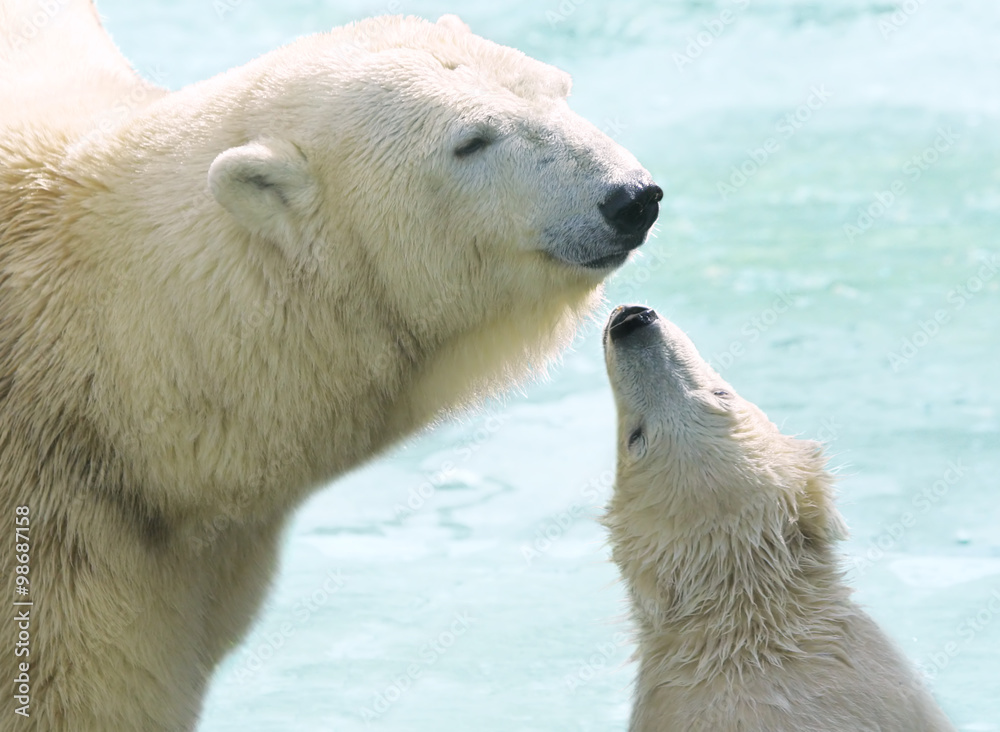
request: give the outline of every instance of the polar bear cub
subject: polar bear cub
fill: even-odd
[[[618,460],[616,486],[606,517],[614,557],[628,588],[637,631],[639,671],[629,732],[940,732],[954,730],[899,651],[869,617],[851,600],[833,548],[846,529],[833,503],[832,484],[819,443],[783,436],[758,407],[739,397],[701,357],[685,333],[646,307],[616,308],[604,331],[605,358],[618,409]]]

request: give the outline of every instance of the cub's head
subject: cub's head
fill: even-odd
[[[245,68],[252,81],[241,102],[241,123],[250,139],[220,153],[210,168],[210,186],[217,200],[247,229],[277,244],[289,259],[317,266],[328,277],[378,293],[391,317],[415,316],[437,334],[451,327],[473,328],[484,318],[551,304],[578,304],[643,241],[657,216],[661,190],[631,154],[567,107],[570,77],[562,71],[474,35],[456,18],[447,16],[437,23],[402,17],[374,18],[333,32],[303,39]]]
[[[690,340],[677,326],[659,317],[654,310],[641,306],[621,306],[612,313],[604,331],[605,357],[618,411],[618,470],[611,517],[625,533],[657,533],[661,538],[708,537],[719,545],[759,545],[763,542],[826,547],[845,534],[845,527],[833,504],[831,481],[819,443],[784,436],[757,406],[740,397],[701,357]]]

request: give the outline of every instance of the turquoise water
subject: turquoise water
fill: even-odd
[[[587,0],[484,3],[407,0],[332,3],[207,0],[134,4],[102,0],[100,7],[117,42],[142,72],[173,88],[241,63],[298,35],[389,10],[423,15],[457,12],[479,33],[565,68],[574,75],[573,106],[633,151],[667,192],[654,238],[609,284],[606,311],[621,301],[648,302],[686,329],[729,381],[789,432],[825,440],[840,477],[840,505],[853,531],[843,549],[859,599],[927,674],[936,694],[960,730],[1000,731],[1000,509],[995,476],[1000,474],[1000,395],[995,387],[1000,315],[1000,43],[1000,7],[991,2],[614,2]],[[201,730],[593,730],[625,729],[632,675],[622,593],[594,517],[609,494],[614,457],[614,416],[596,322],[587,326],[550,378],[460,421],[440,425],[322,492],[302,508],[290,529],[271,601],[252,635],[219,670],[208,699]]]

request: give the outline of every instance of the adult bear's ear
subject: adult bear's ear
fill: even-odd
[[[471,33],[470,27],[455,14],[444,14],[437,20],[437,24],[447,27],[456,32],[465,33]]]
[[[248,231],[274,242],[293,258],[300,255],[303,227],[314,209],[317,192],[316,182],[309,171],[306,158],[294,144],[283,140],[265,139],[228,149],[217,156],[209,168],[208,177],[209,187],[215,199]]]

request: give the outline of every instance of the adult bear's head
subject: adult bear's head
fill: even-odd
[[[23,250],[25,279],[47,264],[61,273],[30,287],[43,299],[58,290],[74,325],[49,329],[63,354],[47,359],[78,378],[102,437],[143,473],[141,481],[163,506],[183,500],[185,512],[213,497],[220,512],[237,506],[265,517],[453,407],[497,391],[546,365],[599,295],[601,281],[643,241],[655,217],[660,191],[631,155],[567,108],[568,76],[549,66],[477,37],[453,17],[434,24],[414,18],[383,18],[304,38],[235,69],[149,101],[123,100],[108,123],[77,139],[56,128],[15,136],[11,225]]]
[[[239,101],[247,141],[220,153],[210,168],[210,186],[217,200],[248,230],[274,242],[289,260],[345,287],[361,288],[375,296],[386,313],[413,331],[423,345],[430,338],[445,338],[505,314],[521,313],[521,320],[547,320],[531,310],[576,307],[643,242],[657,215],[661,191],[632,155],[567,107],[570,79],[564,72],[474,35],[458,19],[448,15],[436,24],[412,18],[377,18],[302,40],[244,68],[253,80]]]

